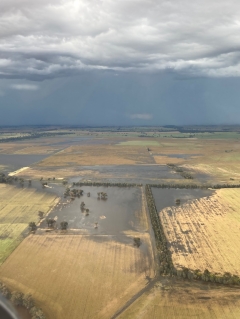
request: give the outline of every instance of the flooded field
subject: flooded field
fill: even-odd
[[[164,165],[159,165],[156,164],[152,165],[119,165],[97,166],[99,165],[91,166],[83,166],[79,167],[79,176],[82,175],[81,179],[90,180],[94,179],[94,181],[101,180],[103,181],[106,180],[113,183],[116,182],[140,183],[148,183],[157,182],[162,179],[183,179],[180,175],[171,170],[168,166]],[[70,181],[79,181],[79,178],[75,178]]]
[[[71,201],[69,198],[63,199],[55,209],[49,214],[48,218],[55,218],[58,224],[62,221],[67,221],[70,229],[80,229],[86,231],[90,234],[118,235],[128,230],[137,231],[144,231],[143,226],[141,229],[142,200],[141,189],[139,188],[100,187],[80,187],[84,191],[84,195]],[[103,192],[107,193],[107,199],[98,199],[98,192]],[[86,215],[86,211],[82,212],[80,206],[83,201],[85,204],[85,210],[89,208],[89,215]],[[46,221],[42,221],[40,227],[46,228]],[[95,228],[95,223],[98,223],[98,229]],[[90,197],[86,196],[89,191],[90,193]]]
[[[190,200],[199,199],[203,197],[207,197],[212,195],[215,192],[211,190],[193,189],[166,189],[156,188],[152,187],[152,194],[153,194],[157,210],[160,211],[166,207],[176,206],[176,199],[180,199],[181,203],[182,204],[183,204]]]
[[[45,158],[46,158],[50,155],[42,155],[36,154],[38,155],[28,154],[25,155],[21,154],[0,154],[0,164],[1,166],[5,166],[5,171],[9,172],[10,171],[14,171],[19,169],[22,167],[24,167],[29,166],[42,160]]]

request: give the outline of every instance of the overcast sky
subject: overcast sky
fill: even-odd
[[[128,125],[199,124],[240,124],[240,0],[193,0],[164,1],[142,0],[84,0],[78,1],[62,0],[0,0],[0,125],[31,124]]]

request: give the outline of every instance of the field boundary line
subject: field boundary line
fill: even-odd
[[[158,278],[156,277],[152,280],[143,288],[130,299],[126,302],[124,306],[119,309],[110,319],[115,319],[117,318],[128,308],[144,293],[154,287],[155,283],[156,284],[158,280]]]

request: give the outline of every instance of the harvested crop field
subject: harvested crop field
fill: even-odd
[[[168,240],[170,245],[174,265],[178,268],[186,267],[193,270],[199,269],[203,272],[206,268],[211,272],[215,272],[220,273],[229,272],[233,274],[240,275],[240,262],[238,257],[240,253],[239,238],[240,240],[240,189],[221,189],[216,191],[214,195],[189,202],[178,207],[170,207],[163,209],[160,213],[160,217]]]
[[[80,146],[72,146],[42,161],[37,165],[42,166],[61,166],[84,165],[115,165],[128,164],[132,165],[137,164],[154,164],[155,162],[153,158],[149,154],[145,146],[135,146],[105,145],[101,145],[89,146],[84,145]]]
[[[34,222],[38,222],[38,211],[41,210],[46,214],[56,203],[56,196],[51,195],[43,192],[38,192],[32,188],[27,189],[8,185],[0,184],[0,265],[17,246],[22,241],[24,232],[28,229],[28,223],[32,221]]]
[[[117,318],[122,319],[130,319],[134,318],[149,319],[185,319],[189,318],[200,319],[238,319],[240,316],[240,294],[239,289],[230,289],[223,287],[220,288],[215,286],[201,284],[201,283],[173,281],[174,282],[163,280],[156,283],[155,287],[145,293],[138,299],[125,311]]]
[[[23,241],[0,268],[0,275],[3,281],[12,289],[32,294],[38,305],[42,307],[48,318],[63,319],[67,317],[72,319],[87,318],[109,318],[133,296],[147,284],[146,276],[154,277],[151,258],[141,248],[137,248],[130,244],[126,244],[115,241],[114,236],[57,235],[49,235],[30,235]],[[149,236],[142,237],[146,244],[150,246]]]

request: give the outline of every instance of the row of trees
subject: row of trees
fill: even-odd
[[[0,282],[0,291],[4,297],[8,299],[16,306],[22,306],[29,310],[32,319],[46,319],[46,317],[43,312],[42,309],[35,306],[35,302],[30,294],[24,294],[20,292],[16,291],[10,292],[10,291],[4,283]]]
[[[48,218],[47,217],[46,222],[49,228],[54,228],[56,224],[56,220],[52,218]],[[60,222],[60,229],[63,230],[67,230],[68,226],[68,222],[64,221]]]
[[[171,254],[167,246],[167,240],[158,214],[157,211],[151,189],[150,185],[146,185],[145,188],[146,195],[148,208],[152,225],[156,241],[156,244],[158,255],[160,265],[159,268],[161,274],[170,275],[174,275],[175,268],[174,267],[172,260]]]
[[[201,280],[207,282],[213,282],[227,285],[240,285],[240,277],[236,275],[232,275],[230,272],[226,272],[223,274],[217,273],[213,273],[206,269],[203,272],[198,269],[194,270],[192,270],[186,267],[181,268],[183,269],[178,269],[176,272],[176,276],[180,278],[186,278],[192,280],[190,279]]]
[[[75,186],[102,186],[106,187],[110,186],[121,187],[141,187],[142,185],[143,184],[131,183],[119,183],[101,182],[73,182],[72,186],[74,187]]]
[[[47,218],[46,221],[48,227],[53,229],[54,228],[56,224],[56,220],[52,218]],[[37,230],[37,226],[35,222],[29,222],[29,225],[30,231],[35,232]],[[60,224],[60,229],[63,230],[67,230],[68,226],[68,222],[64,221],[63,220]]]
[[[31,133],[27,135],[19,136],[10,137],[4,138],[0,138],[0,143],[3,143],[15,141],[26,140],[35,138],[46,137],[51,137],[61,135],[63,135],[76,134],[72,132],[56,132],[52,133],[46,132],[40,132],[38,133]]]
[[[167,164],[167,166],[168,166],[176,172],[180,174],[183,178],[188,179],[193,179],[193,176],[189,173],[183,170],[183,168],[170,163],[171,164]]]
[[[24,184],[25,180],[21,177],[13,176],[9,176],[3,173],[0,173],[0,183],[6,183],[10,184],[14,182],[19,182],[20,184]],[[31,180],[27,180],[27,181],[30,186],[32,182]]]

